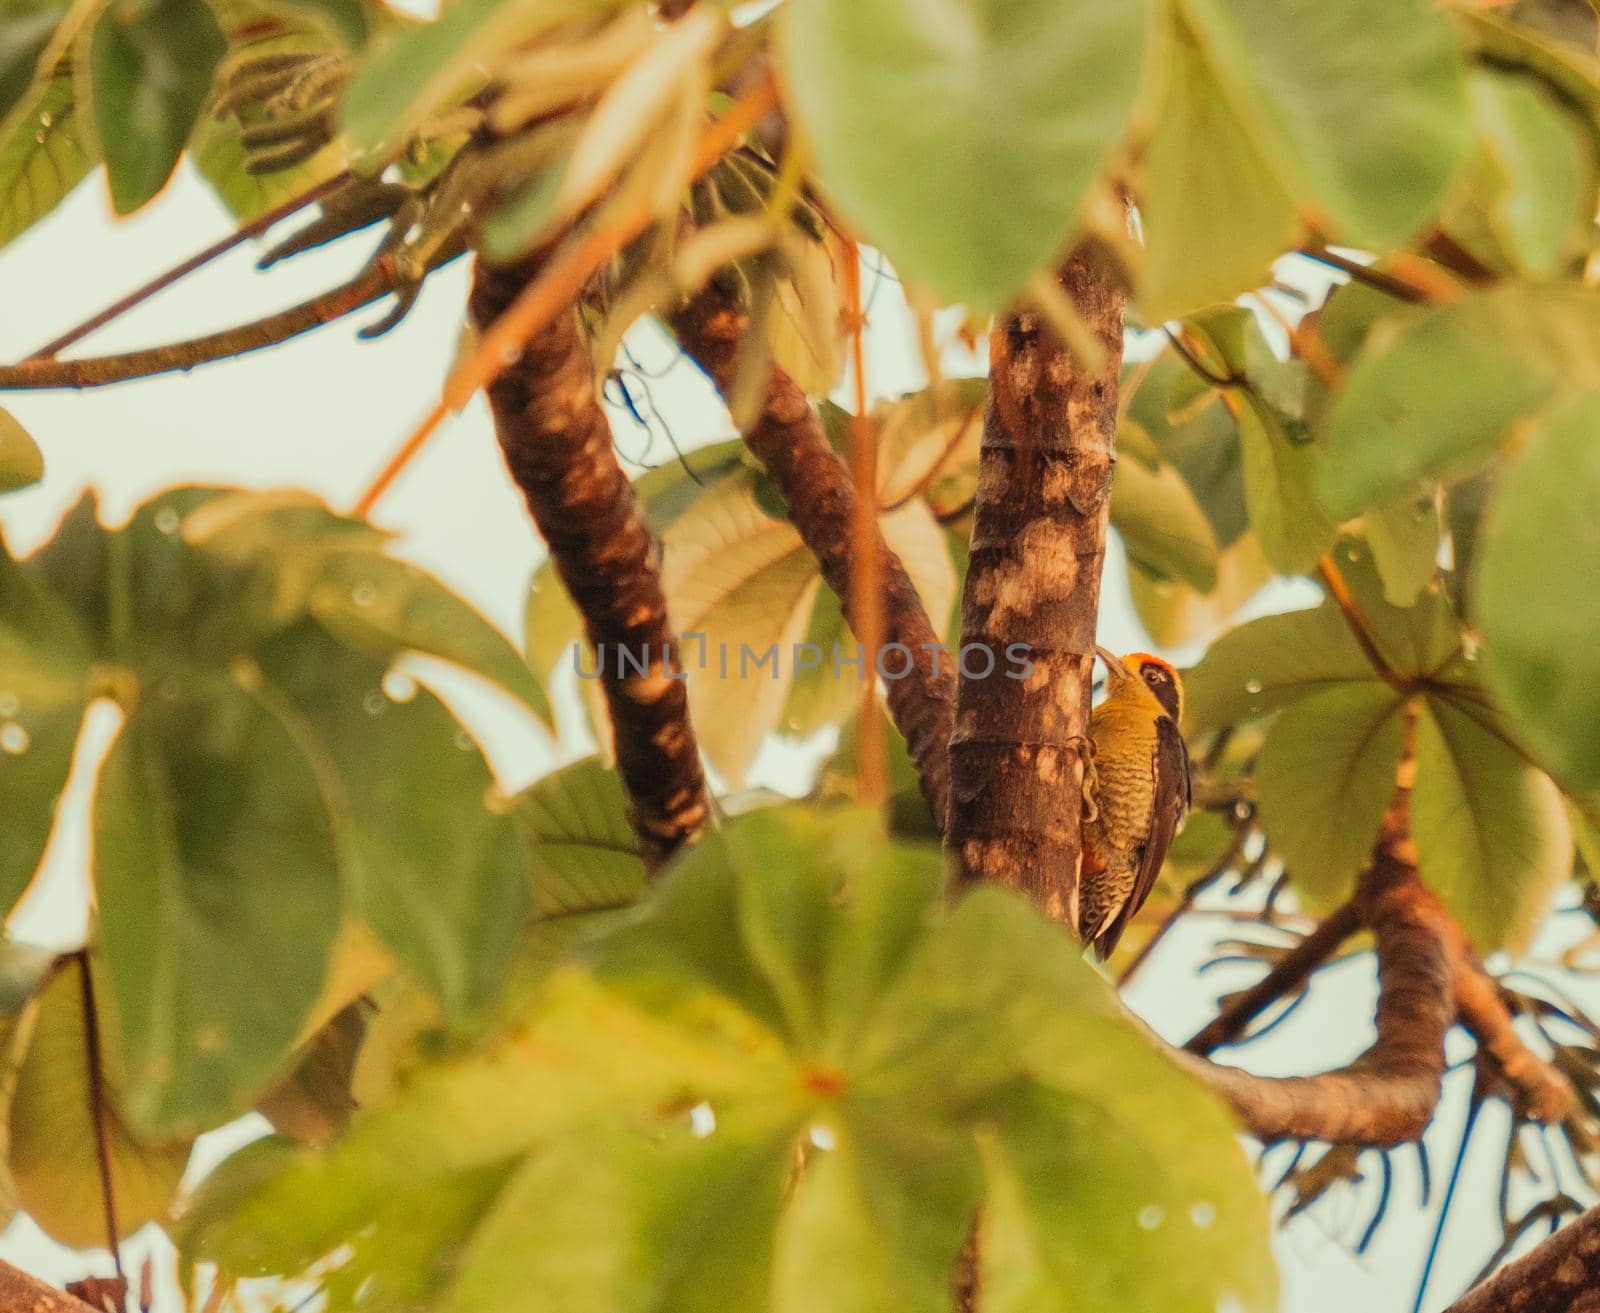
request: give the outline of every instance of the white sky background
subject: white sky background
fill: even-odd
[[[0,398],[46,450],[47,476],[42,486],[0,500],[0,523],[16,551],[32,550],[88,484],[100,490],[106,516],[118,520],[156,490],[184,481],[306,488],[347,509],[402,436],[433,403],[456,350],[466,278],[464,263],[433,278],[410,317],[385,339],[359,343],[353,330],[382,312],[368,312],[264,353],[178,375],[81,393],[17,393]],[[230,222],[205,186],[185,171],[158,201],[131,221],[112,222],[100,179],[82,186],[53,216],[0,253],[0,359],[14,360],[229,230]],[[435,572],[519,641],[526,583],[542,551],[502,466],[481,400],[447,425],[380,506],[378,519],[402,535],[398,550]],[[1420,1211],[1414,1157],[1397,1158],[1394,1204],[1374,1246],[1360,1259],[1349,1251],[1366,1220],[1372,1190],[1336,1195],[1277,1233],[1286,1313],[1409,1313],[1434,1210]],[[373,240],[365,236],[256,274],[253,251],[240,251],[161,296],[80,348],[95,353],[155,344],[250,320],[326,289],[353,273]],[[1347,1062],[1368,1043],[1374,989],[1368,960],[1334,971],[1284,1030],[1244,1051],[1250,1066],[1267,1073],[1305,1072]],[[1210,1017],[1216,997],[1252,980],[1249,967],[1192,975],[1218,929],[1214,920],[1176,933],[1130,992],[1130,1002],[1166,1035],[1180,1041]],[[1425,1309],[1448,1305],[1495,1244],[1496,1134],[1505,1114],[1492,1106],[1483,1116]],[[77,942],[86,924],[82,796],[50,852],[49,876],[12,921],[22,935],[61,946]],[[584,747],[552,744],[509,703],[482,695],[456,701],[490,751],[503,783],[516,788]],[[922,383],[914,341],[891,283],[879,290],[867,349],[874,388],[891,395]],[[732,435],[726,416],[699,375],[684,365],[652,388],[686,448]],[[108,1259],[62,1251],[22,1218],[0,1236],[0,1254],[55,1282],[109,1270]],[[1120,551],[1113,545],[1104,594],[1100,638],[1117,651],[1149,646],[1128,603]],[[1432,1145],[1436,1208],[1458,1135],[1469,1072],[1452,1076]],[[752,782],[799,793],[816,752],[775,744],[759,761]],[[661,437],[643,454],[644,435],[618,414],[618,445],[654,465],[672,457]],[[1540,945],[1543,958],[1572,939],[1577,918],[1559,918]],[[643,329],[632,339],[643,357],[658,364],[668,355],[659,334]],[[152,1242],[149,1230],[127,1247],[133,1271]]]

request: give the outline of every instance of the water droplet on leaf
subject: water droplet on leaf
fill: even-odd
[[[363,581],[353,588],[351,596],[355,605],[362,607],[370,606],[376,601],[377,595],[376,587],[369,581]]]
[[[1203,1229],[1209,1227],[1216,1219],[1216,1208],[1210,1203],[1204,1200],[1193,1203],[1189,1210],[1189,1219],[1195,1227]]]
[[[0,717],[10,718],[16,715],[20,709],[20,702],[16,695],[9,691],[0,691]]]
[[[161,508],[154,517],[155,526],[160,533],[169,536],[176,533],[180,527],[181,519],[179,512],[171,506]]]
[[[1140,1209],[1136,1218],[1138,1226],[1144,1230],[1153,1230],[1163,1223],[1165,1215],[1164,1211],[1159,1205],[1147,1204]]]
[[[818,1124],[812,1126],[808,1132],[808,1141],[816,1148],[823,1151],[831,1151],[836,1147],[837,1141],[832,1129],[824,1125]]]
[[[380,715],[387,705],[387,700],[381,690],[373,690],[366,695],[363,702],[363,709],[368,715],[375,716]]]
[[[716,1118],[713,1110],[708,1103],[703,1102],[690,1109],[689,1114],[691,1134],[698,1139],[708,1138],[716,1129]]]
[[[15,722],[8,722],[0,727],[0,749],[10,756],[20,756],[27,751],[31,743],[31,737],[26,728]]]
[[[418,691],[418,685],[412,677],[400,670],[390,670],[384,676],[382,682],[382,691],[392,702],[405,703],[413,699]]]
[[[464,730],[458,730],[454,738],[455,747],[463,751],[470,751],[474,749],[476,745],[471,735]]]
[[[1263,682],[1259,679],[1253,678],[1248,680],[1245,686],[1247,693],[1254,695],[1262,692],[1264,687]]]

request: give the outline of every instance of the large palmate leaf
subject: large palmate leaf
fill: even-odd
[[[327,1152],[292,1152],[263,1144],[222,1165],[193,1209],[186,1250],[236,1273],[305,1274],[323,1264],[331,1304],[387,1310],[418,1302],[458,1310],[519,1309],[600,1313],[739,1307],[788,1313],[948,1308],[951,1274],[981,1204],[995,1236],[983,1247],[983,1284],[1003,1308],[1097,1309],[1134,1273],[1162,1281],[1163,1308],[1268,1310],[1276,1300],[1263,1205],[1223,1110],[1153,1050],[1062,932],[1004,893],[979,891],[946,915],[938,911],[939,861],[934,850],[886,845],[868,817],[788,808],[740,816],[682,857],[633,918],[551,973],[529,1011],[489,1050],[415,1070],[407,1088]],[[399,1194],[429,1201],[417,1219],[401,1219]]]
[[[792,110],[814,146],[822,182],[903,274],[979,311],[996,308],[1021,288],[1030,273],[1061,253],[1103,161],[1122,133],[1138,79],[1146,6],[1141,3],[1102,5],[1086,0],[957,0],[942,7],[935,22],[917,0],[809,0],[786,7],[781,17],[781,55]]]
[[[633,904],[645,889],[645,870],[628,817],[619,776],[596,758],[587,758],[547,775],[517,796],[515,816],[539,854],[534,904],[543,919],[619,910]]]

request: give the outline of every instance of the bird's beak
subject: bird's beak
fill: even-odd
[[[1097,643],[1094,648],[1095,652],[1107,667],[1108,674],[1115,674],[1126,678],[1131,674],[1118,656]]]

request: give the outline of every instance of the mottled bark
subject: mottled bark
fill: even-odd
[[[845,617],[853,623],[859,609],[850,585],[852,528],[857,494],[848,469],[828,441],[815,410],[794,380],[780,368],[772,369],[760,413],[743,437],[781,492],[797,530],[818,561],[823,578],[842,601]],[[905,739],[935,821],[943,828],[948,787],[948,748],[954,717],[954,660],[938,651],[939,638],[902,563],[879,534],[877,553],[881,566],[884,643],[904,645],[914,656],[907,676],[883,681],[890,714]],[[713,286],[699,293],[673,315],[672,325],[682,347],[724,392],[733,382],[739,344],[747,329],[746,317]]]
[[[488,395],[504,457],[563,582],[576,604],[603,670],[601,683],[611,717],[618,769],[629,799],[630,817],[646,862],[656,866],[699,830],[708,816],[704,778],[688,711],[686,686],[659,576],[657,550],[614,453],[610,426],[598,399],[589,356],[570,308],[542,327],[490,385]],[[482,328],[496,320],[532,277],[532,269],[498,269],[479,263],[470,304],[473,321]]]
[[[1080,806],[1095,628],[1109,507],[1125,297],[1109,256],[1092,243],[1071,257],[1059,277],[1081,320],[1103,348],[1104,358],[1093,371],[1080,367],[1034,310],[1023,308],[998,319],[991,335],[991,393],[982,442],[970,561],[963,599],[962,670],[951,749],[950,843],[966,879],[992,881],[1020,891],[1054,920],[1077,925]],[[1026,678],[1011,678],[1019,652],[1033,665]]]
[[[1444,1313],[1600,1313],[1600,1205],[1560,1228],[1552,1237],[1471,1289]]]
[[[4,1261],[0,1261],[0,1313],[101,1313],[103,1312],[75,1297],[53,1287]]]

